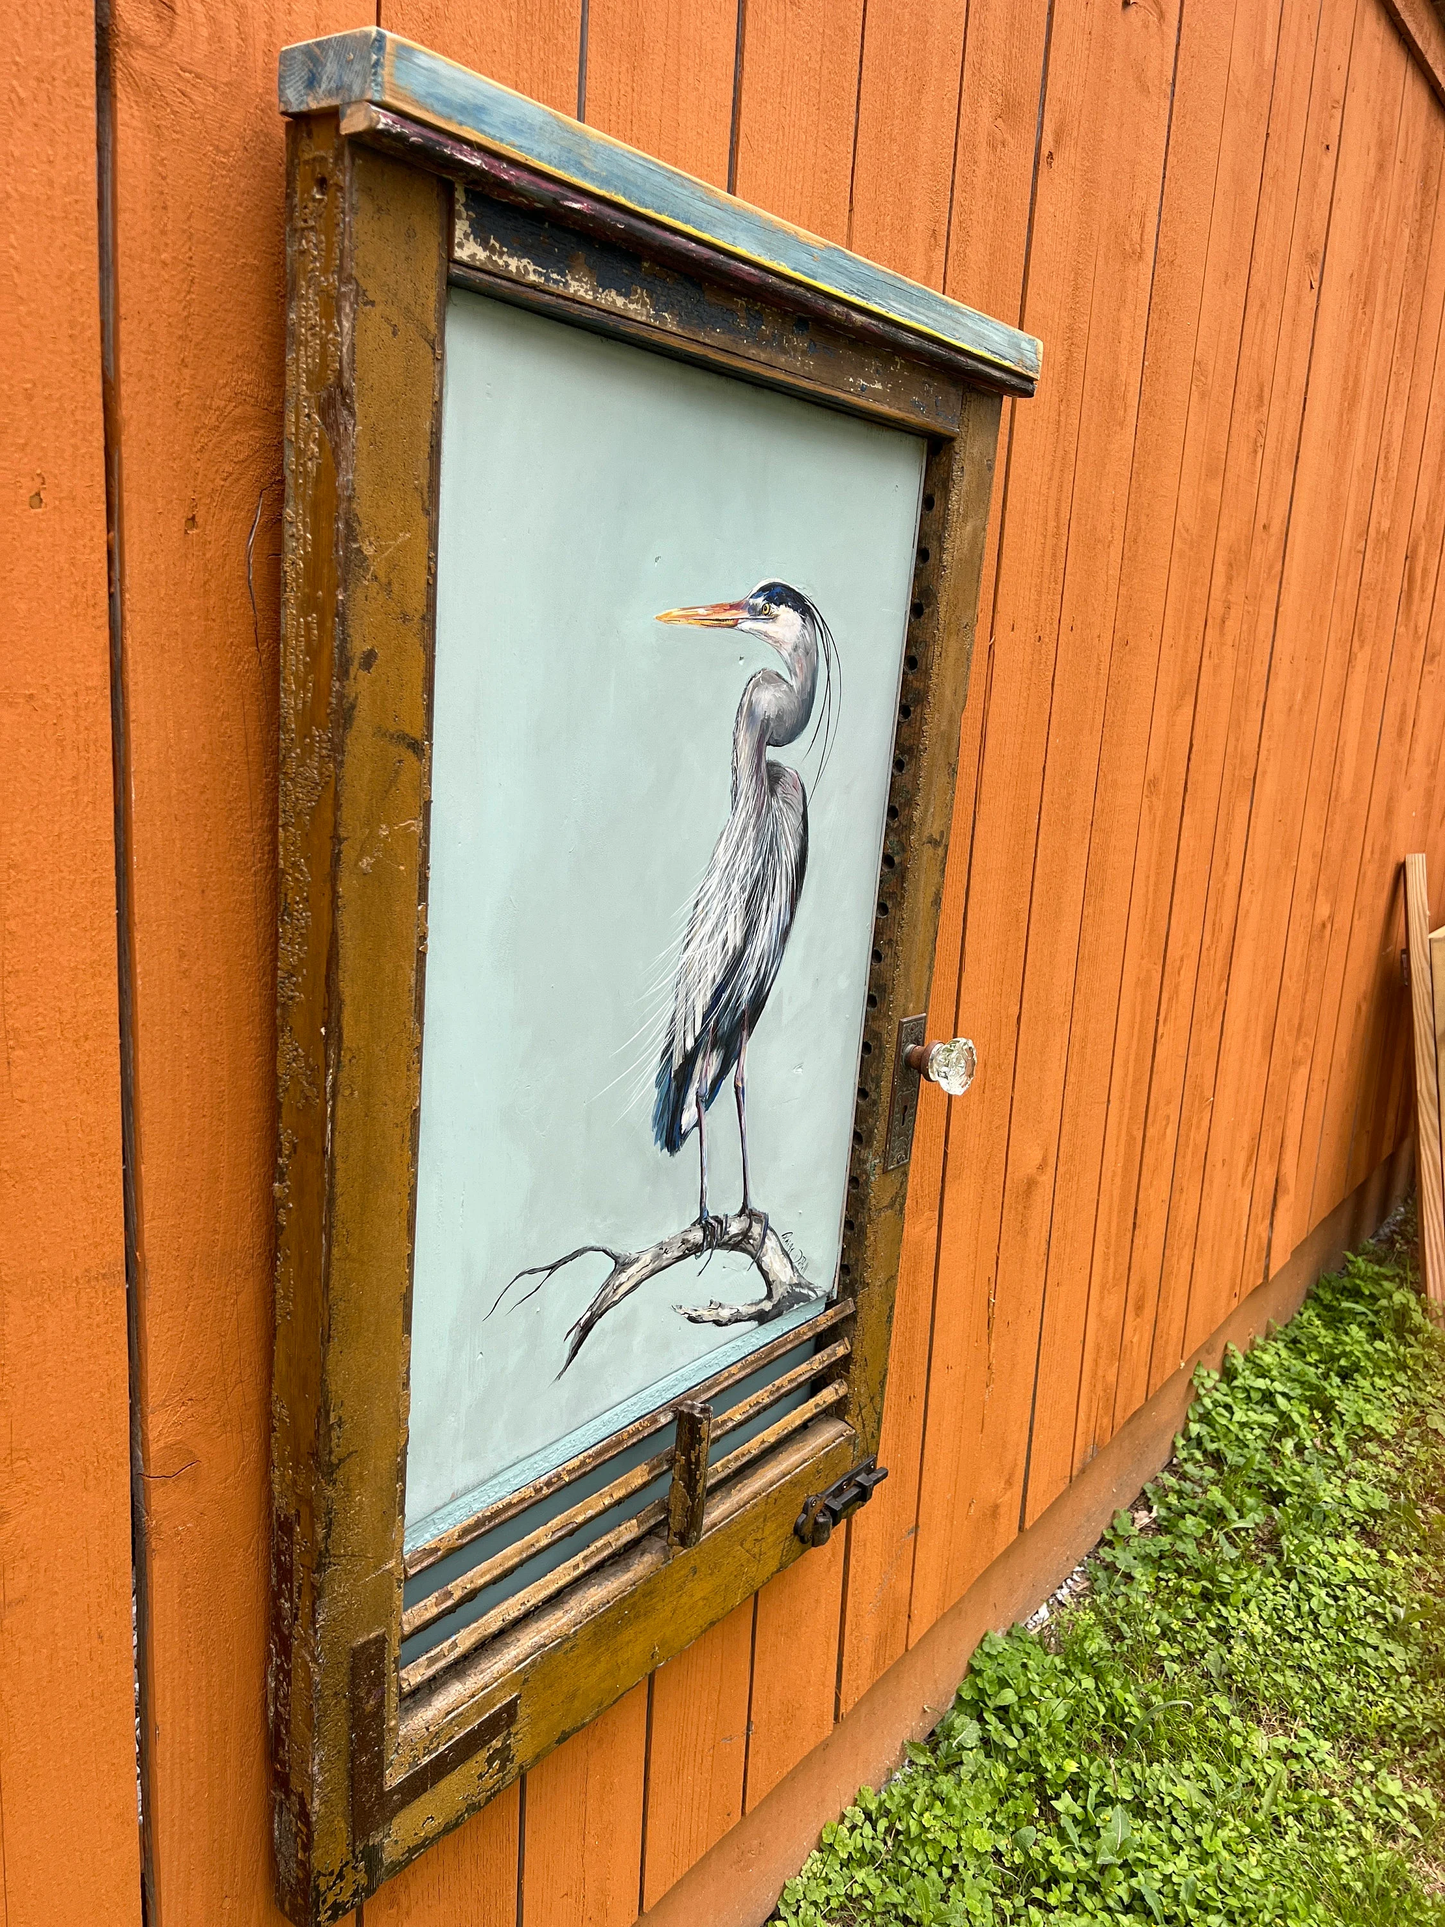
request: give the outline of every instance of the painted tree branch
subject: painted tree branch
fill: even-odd
[[[744,1323],[765,1324],[820,1295],[799,1270],[764,1212],[749,1210],[711,1219],[710,1236],[698,1221],[640,1251],[623,1253],[601,1244],[584,1244],[547,1265],[528,1268],[510,1282],[534,1276],[538,1281],[519,1303],[543,1288],[558,1271],[585,1255],[598,1254],[611,1260],[611,1272],[567,1335],[567,1353],[558,1377],[565,1374],[598,1321],[645,1282],[684,1261],[712,1251],[730,1251],[749,1257],[767,1287],[763,1298],[735,1305],[712,1301],[703,1306],[673,1308],[691,1322],[725,1326]]]

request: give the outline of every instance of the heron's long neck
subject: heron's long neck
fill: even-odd
[[[746,800],[762,801],[766,794],[766,749],[795,742],[807,726],[814,706],[818,669],[818,640],[811,623],[805,623],[797,643],[783,655],[789,676],[761,669],[749,680],[738,708],[734,731],[732,767],[732,801],[734,811]]]

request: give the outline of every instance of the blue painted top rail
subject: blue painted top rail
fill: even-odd
[[[365,28],[287,47],[279,55],[280,110],[289,115],[369,103],[459,136],[682,233],[998,369],[1032,386],[1040,375],[1041,345],[1036,339],[786,222],[379,27]]]

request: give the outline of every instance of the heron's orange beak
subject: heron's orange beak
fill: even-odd
[[[748,612],[746,601],[676,608],[659,614],[654,619],[662,623],[710,627],[736,627]]]

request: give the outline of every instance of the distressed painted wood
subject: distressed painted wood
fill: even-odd
[[[928,1001],[997,440],[999,395],[940,377],[937,345],[890,321],[899,347],[879,357],[877,317],[847,309],[864,344],[806,325],[765,305],[671,272],[678,238],[538,174],[535,155],[503,157],[371,101],[293,117],[288,232],[291,312],[281,833],[279,1252],[274,1383],[275,1597],[271,1682],[279,1895],[301,1927],[332,1922],[795,1561],[804,1549],[792,1528],[805,1499],[877,1451],[908,1166],[884,1169],[886,1098],[902,1015]],[[717,1468],[711,1497],[676,1464],[672,1504],[655,1507],[398,1672],[400,1641],[428,1622],[426,1606],[401,1613],[410,1230],[419,1083],[435,503],[444,291],[449,279],[875,418],[930,431],[893,754],[838,1281],[852,1303],[830,1366],[835,1381]],[[821,1685],[779,1738],[786,1747],[835,1715],[837,1633]],[[768,1669],[782,1628],[759,1609]],[[669,1742],[669,1693],[664,1690],[660,1748]]]
[[[438,54],[566,115],[577,110],[581,72],[581,40],[584,0],[514,0],[507,6],[485,5],[458,6],[447,0],[380,0],[376,25],[391,33],[434,50]]]
[[[976,314],[826,241],[812,237],[575,122],[378,28],[285,48],[279,68],[282,111],[295,115],[371,102],[527,163],[659,224],[729,253],[763,264],[778,275],[916,331],[923,338],[966,354],[1000,378],[1011,378],[1029,393],[1040,372],[1039,344],[1018,330]]]

